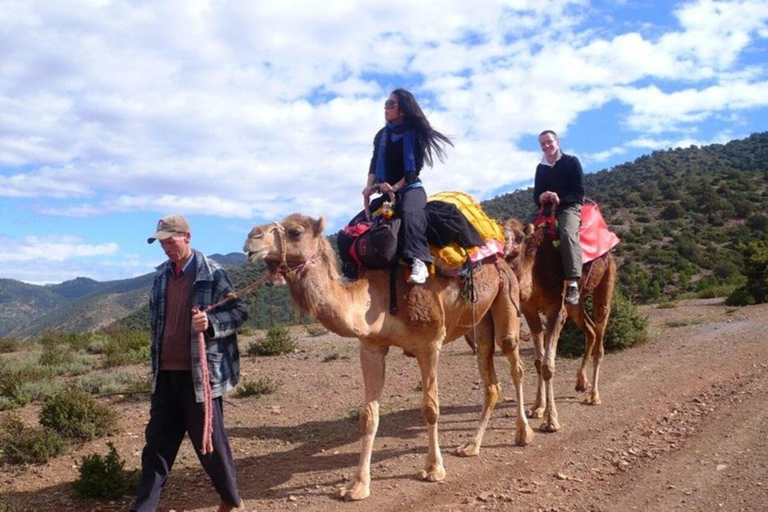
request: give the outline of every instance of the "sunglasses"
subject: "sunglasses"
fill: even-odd
[[[386,100],[384,104],[384,108],[388,110],[391,109],[395,108],[399,105],[398,104],[396,101],[392,100]]]

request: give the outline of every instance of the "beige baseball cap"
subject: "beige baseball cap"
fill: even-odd
[[[156,228],[156,232],[146,240],[149,244],[153,243],[156,239],[163,240],[169,238],[175,234],[184,233],[190,233],[191,231],[188,222],[180,215],[172,214],[164,217],[159,220]]]

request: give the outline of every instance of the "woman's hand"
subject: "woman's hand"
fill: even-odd
[[[370,185],[372,186],[367,186],[363,189],[362,194],[366,199],[370,197],[373,193],[377,191],[379,187],[379,185]]]
[[[388,194],[391,192],[393,193],[397,191],[396,190],[391,184],[387,183],[380,183],[378,187],[379,191],[384,194]]]

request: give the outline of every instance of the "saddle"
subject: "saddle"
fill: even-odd
[[[440,192],[429,197],[425,209],[427,217],[427,236],[436,269],[445,275],[454,277],[462,273],[467,263],[472,266],[488,258],[503,257],[505,237],[501,226],[487,216],[480,205],[470,195],[463,192]]]
[[[598,258],[609,251],[620,242],[618,236],[609,229],[595,201],[588,200],[581,208],[581,224],[579,230],[579,237],[582,250],[582,265]],[[553,239],[557,242],[557,222],[554,214],[545,215],[543,206],[534,225],[539,227],[548,228]]]
[[[610,231],[596,203],[590,201],[584,204],[581,211],[581,225],[579,230],[580,242],[582,250],[582,263],[585,264],[601,256],[609,251],[621,241],[616,234]]]

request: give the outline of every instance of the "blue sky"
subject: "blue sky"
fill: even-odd
[[[725,142],[768,130],[768,3],[763,0],[727,1],[574,0],[440,1],[216,1],[4,0],[0,6],[0,276],[32,283],[55,283],[81,276],[102,280],[129,278],[149,272],[164,259],[159,246],[145,243],[159,218],[166,213],[183,213],[193,227],[193,245],[207,253],[240,251],[249,228],[296,212],[326,217],[331,233],[360,209],[374,133],[383,125],[383,102],[394,87],[413,91],[433,126],[454,139],[446,162],[422,173],[428,192],[463,190],[482,200],[529,186],[540,154],[535,136],[545,128],[558,131],[565,151],[578,155],[587,173],[609,168],[655,150]]]

